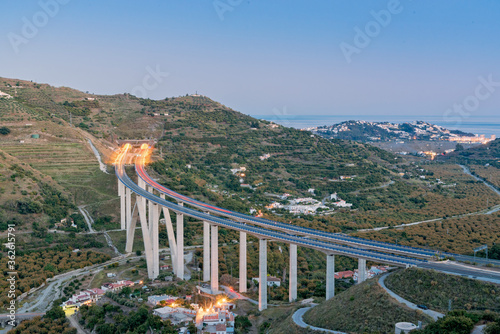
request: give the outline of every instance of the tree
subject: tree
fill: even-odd
[[[59,319],[65,319],[65,313],[61,306],[55,305],[57,306],[52,307],[45,315],[44,317],[50,319],[54,320]]]
[[[9,128],[5,127],[0,127],[0,134],[3,135],[7,135],[12,131]]]

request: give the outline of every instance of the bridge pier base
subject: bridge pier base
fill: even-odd
[[[357,283],[359,284],[363,282],[367,279],[367,272],[366,263],[366,259],[358,258],[358,281]]]
[[[327,256],[326,277],[326,300],[333,298],[335,294],[335,255],[333,254],[328,254]]]
[[[210,281],[210,255],[211,257],[210,250],[210,224],[204,220],[203,225],[203,281],[208,282],[206,281]]]
[[[240,231],[240,238],[239,261],[239,291],[240,293],[247,292],[247,236],[246,232],[244,232]]]
[[[290,265],[289,274],[289,302],[294,302],[297,298],[297,245],[295,244],[290,244],[289,251],[290,260],[289,267]]]
[[[267,239],[259,239],[259,298],[258,302],[259,302],[258,308],[260,312],[261,311],[267,309]]]
[[[216,294],[219,288],[218,279],[219,266],[218,257],[218,225],[211,225],[211,273],[210,271],[211,277],[211,290],[212,294]]]

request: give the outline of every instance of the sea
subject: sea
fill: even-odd
[[[440,116],[403,116],[383,115],[379,116],[367,115],[309,115],[305,116],[287,115],[254,115],[255,118],[271,121],[284,126],[300,129],[328,125],[332,125],[340,123],[344,121],[353,120],[360,120],[378,122],[383,122],[400,123],[416,121],[423,121],[444,127],[451,130],[458,130],[479,135],[484,135],[488,137],[495,135],[500,139],[500,116],[496,116],[476,118],[466,118],[459,120],[447,120]]]

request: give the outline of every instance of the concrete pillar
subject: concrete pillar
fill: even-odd
[[[152,245],[149,230],[147,217],[146,212],[146,206],[145,199],[139,196],[137,202],[138,206],[139,216],[142,231],[145,250],[145,254],[147,266],[148,274],[148,278],[152,279],[156,278],[154,275],[153,254],[153,250],[151,246]]]
[[[366,263],[366,259],[358,258],[358,284],[362,283],[363,282],[367,279],[367,272]]]
[[[176,276],[177,273],[177,244],[175,238],[175,236],[171,219],[169,209],[163,206],[163,210],[166,227],[169,242],[169,246],[171,254],[171,258],[173,271]],[[164,194],[163,197],[161,198],[164,198]]]
[[[261,311],[267,309],[267,239],[259,239],[259,305],[258,309]]]
[[[177,236],[176,240],[177,244],[177,275],[180,279],[184,279],[184,222],[182,213],[177,213],[176,220],[176,232]],[[182,203],[178,204],[182,206]]]
[[[239,264],[239,291],[240,293],[247,292],[247,236],[246,232],[244,232],[240,231],[240,235]]]
[[[132,219],[132,207],[131,194],[131,190],[128,188],[124,186],[125,190],[125,204],[126,218],[126,222],[125,224],[127,229],[128,229]]]
[[[335,294],[335,261],[334,254],[328,254],[327,257],[326,279],[326,300],[333,298]]]
[[[203,281],[210,281],[210,224],[204,220],[203,225]]]
[[[118,179],[118,191],[120,199],[120,221],[121,229],[124,230],[126,229],[126,202],[125,187],[122,182]]]
[[[151,236],[152,243],[153,259],[153,270],[154,278],[158,276],[160,272],[159,265],[159,212],[160,208],[158,204],[152,204],[152,228],[149,229],[152,231]]]
[[[136,212],[137,204],[134,207],[134,209],[131,213],[131,217],[130,221],[127,221],[126,240],[126,246],[125,250],[127,253],[131,253],[133,249],[133,244],[136,226],[136,223],[139,215],[137,211]]]
[[[218,225],[211,225],[211,289],[212,293],[218,293],[218,277],[219,267],[218,269],[219,264],[218,259]]]
[[[290,260],[289,267],[290,265],[289,274],[289,301],[292,302],[296,300],[297,298],[297,245],[295,244],[290,244]]]

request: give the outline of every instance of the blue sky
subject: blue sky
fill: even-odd
[[[500,82],[499,50],[500,20],[500,2],[492,0],[476,1],[360,1],[336,0],[300,1],[206,0],[116,1],[43,0],[39,1],[10,1],[2,3],[0,26],[0,76],[38,81],[58,86],[66,86],[99,94],[109,94],[138,91],[145,96],[156,99],[198,92],[246,114],[269,115],[284,113],[291,115],[358,115],[439,116],[470,120],[488,117],[498,117],[500,102],[500,84],[480,87],[480,99],[476,89],[484,81]],[[149,77],[148,89],[140,90],[149,70],[157,68],[169,74],[156,81]],[[368,34],[369,43],[356,43],[356,33]],[[373,13],[390,13],[383,24],[376,21]],[[346,58],[341,45],[354,47],[358,50]],[[469,103],[468,110],[453,109],[454,104]],[[26,24],[33,24],[37,31],[27,31]]]

